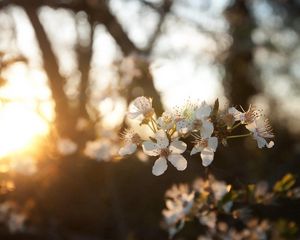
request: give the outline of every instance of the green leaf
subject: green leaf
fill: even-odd
[[[274,188],[273,187],[274,192],[280,193],[285,192],[291,189],[294,185],[296,181],[295,176],[289,173],[282,178],[282,179],[275,183]]]

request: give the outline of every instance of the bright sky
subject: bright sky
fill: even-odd
[[[46,81],[45,77],[41,72],[34,70],[29,71],[28,67],[23,63],[16,63],[4,72],[4,75],[8,81],[6,85],[0,89],[0,97],[8,101],[7,103],[0,105],[0,157],[7,155],[9,153],[25,148],[31,147],[30,144],[39,136],[47,134],[49,129],[48,123],[43,118],[47,119],[50,121],[53,116],[53,112],[51,110],[50,94],[49,90],[46,86]],[[42,115],[37,114],[37,110],[42,114]]]

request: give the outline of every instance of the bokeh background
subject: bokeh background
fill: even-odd
[[[272,149],[259,150],[252,139],[229,142],[229,147],[219,147],[210,170],[216,177],[237,186],[265,180],[271,184],[288,172],[298,175],[300,167],[300,94],[300,2],[295,0],[65,0],[0,0],[0,211],[0,239],[87,239],[166,239],[168,234],[160,228],[161,211],[164,207],[164,192],[174,183],[189,182],[204,174],[200,159],[188,157],[188,168],[182,173],[171,168],[162,176],[156,177],[151,174],[153,159],[149,159],[140,152],[130,158],[120,159],[117,154],[120,142],[119,133],[128,125],[133,125],[125,117],[127,105],[135,98],[142,95],[152,97],[157,114],[183,104],[185,100],[213,102],[218,97],[222,107],[229,106],[241,106],[246,109],[251,104],[263,109],[274,127],[275,145]],[[294,211],[294,220],[300,222],[299,208]]]

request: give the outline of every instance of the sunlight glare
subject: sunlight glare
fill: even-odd
[[[48,124],[39,117],[37,113],[22,104],[18,103],[11,103],[13,104],[8,104],[1,109],[0,114],[0,131],[1,135],[0,140],[0,157],[5,156],[15,151],[31,147],[30,145],[36,137],[47,134],[48,130]]]

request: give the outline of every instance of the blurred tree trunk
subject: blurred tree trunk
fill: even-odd
[[[254,45],[251,39],[251,35],[255,27],[255,22],[251,15],[250,7],[247,1],[243,0],[235,0],[233,4],[229,6],[225,12],[226,19],[229,23],[231,36],[233,41],[224,64],[226,73],[223,83],[226,95],[228,98],[231,104],[246,107],[248,104],[249,99],[259,91],[257,78],[259,77],[254,66],[254,59],[253,55]]]
[[[146,53],[144,50],[140,49],[131,41],[116,17],[111,11],[106,1],[85,1],[85,0],[65,2],[56,2],[37,0],[30,0],[26,1],[16,0],[9,2],[0,3],[0,7],[8,6],[11,2],[24,8],[30,20],[36,35],[41,52],[45,70],[49,79],[49,83],[55,105],[56,120],[55,124],[60,136],[70,137],[74,136],[75,132],[76,121],[78,117],[89,117],[86,108],[88,99],[88,95],[90,62],[92,57],[93,51],[92,47],[93,43],[86,47],[81,46],[77,49],[79,68],[81,75],[80,93],[78,108],[74,109],[70,107],[68,99],[63,88],[66,80],[59,72],[59,67],[58,62],[52,48],[51,43],[37,15],[37,11],[40,7],[45,6],[56,8],[65,8],[75,12],[84,11],[87,15],[92,29],[97,24],[103,24],[114,39],[125,57],[131,54],[141,55],[145,54],[150,56],[152,47],[148,48]],[[144,89],[144,95],[155,98],[154,104],[160,114],[163,110],[160,95],[155,88],[152,77],[149,70],[149,63],[142,65],[144,75],[128,88],[132,90],[138,86]],[[136,96],[129,91],[129,95],[124,97],[130,102]],[[170,4],[168,0],[167,3],[163,5],[164,9],[164,13],[170,10]],[[154,39],[158,36],[159,29],[154,32]],[[150,39],[150,44],[153,45],[155,40]],[[162,26],[162,21],[159,22],[158,28]]]
[[[51,46],[51,44],[43,27],[38,17],[37,12],[37,8],[28,8],[24,7],[24,8],[30,20],[36,35],[37,40],[40,48],[44,66],[44,68],[48,76],[53,99],[55,103],[56,121],[55,120],[56,127],[59,133],[63,136],[67,136],[71,133],[69,133],[70,126],[74,126],[74,120],[71,115],[71,110],[69,106],[67,97],[63,89],[66,79],[63,78],[59,72],[59,68],[57,60]]]

